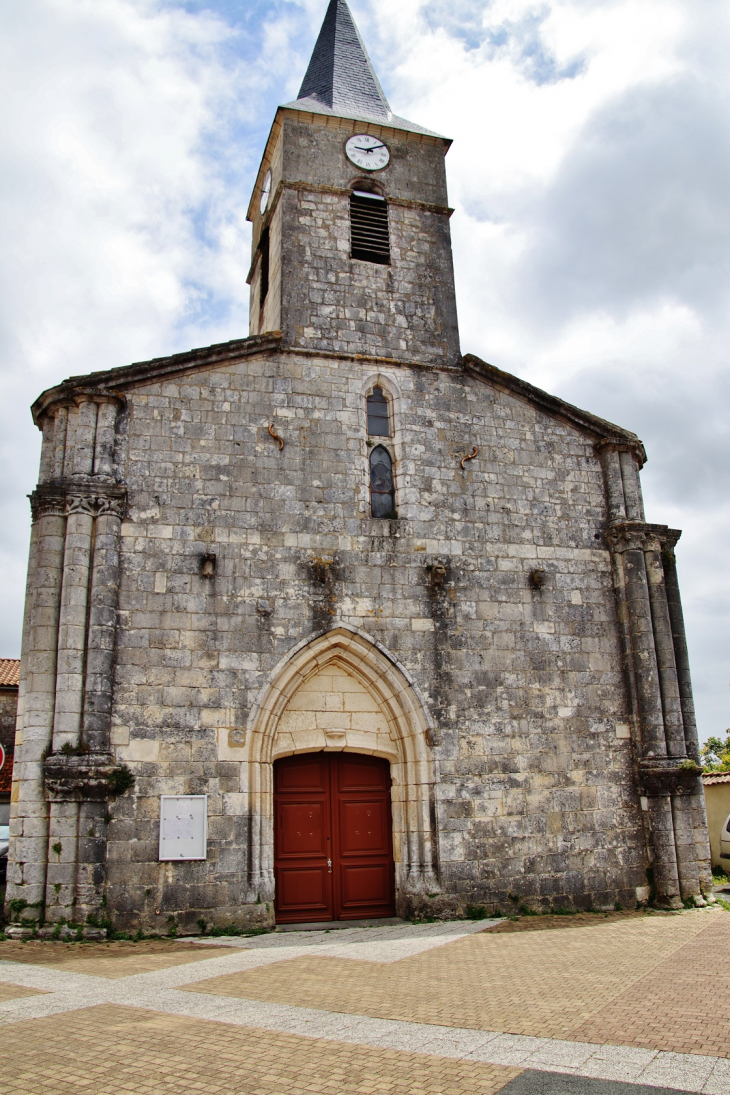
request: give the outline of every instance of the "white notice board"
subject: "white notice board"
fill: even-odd
[[[159,861],[199,860],[207,859],[207,795],[185,796],[161,795],[160,800],[160,822]]]

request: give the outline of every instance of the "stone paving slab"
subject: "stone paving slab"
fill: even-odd
[[[0,1094],[7,1095],[72,1095],[93,1090],[94,1095],[122,1095],[127,1092],[179,1095],[232,1095],[376,1095],[494,1095],[519,1073],[515,1069],[381,1048],[362,1047],[170,1016],[146,1010],[108,1006],[78,1011],[62,1019],[29,1021],[4,1029],[0,1053]]]
[[[78,972],[90,975],[115,978],[164,969],[176,965],[200,961],[209,956],[197,946],[188,942],[178,943],[166,940],[152,940],[139,943],[114,942],[95,945],[62,943],[53,941],[17,943],[7,942],[0,944],[0,962],[9,961],[44,966],[55,969]]]
[[[666,961],[671,970],[671,956],[713,924],[730,947],[730,916],[722,912],[698,910],[691,914],[670,918],[647,917],[596,924],[596,928],[500,935],[481,932],[455,939],[450,944],[408,956],[404,940],[401,959],[390,964],[373,962],[366,947],[351,947],[347,956],[330,947],[319,947],[319,953],[290,951],[291,960],[263,969],[250,969],[191,986],[192,991],[421,1023],[499,1031],[545,1038],[573,1038],[574,1032],[638,980]],[[577,1039],[592,1042],[609,1041],[597,1029],[594,1036]],[[675,1048],[665,1043],[655,1048]]]
[[[8,1009],[12,1008],[16,1025],[25,1020],[107,1005],[149,1009],[169,1016],[250,1028],[381,1049],[388,1048],[403,1052],[415,1052],[506,1067],[522,1067],[623,1081],[645,1081],[658,1068],[657,1075],[677,1077],[676,1090],[710,1093],[722,1086],[726,1061],[699,1056],[688,1062],[681,1056],[653,1051],[575,1043],[492,1032],[468,1030],[340,1014],[327,1011],[179,991],[159,984],[183,973],[186,968],[166,971],[157,978],[151,975],[113,981],[70,974],[55,974],[63,983],[63,990],[33,1001],[22,1000],[0,1006],[0,1015],[9,1021]],[[24,976],[53,977],[53,971],[17,967]],[[663,1079],[653,1078],[655,1086],[667,1086]],[[195,967],[186,967],[189,973],[197,972]]]
[[[513,1071],[497,1083],[489,1072],[485,1087],[473,1086],[473,1092],[497,1090],[524,1069],[547,1095],[584,1094],[582,1088],[555,1087],[567,1077],[612,1084],[604,1091],[635,1095],[626,1083],[647,1087],[653,1091],[685,1091],[715,1095],[730,1094],[730,1060],[710,1055],[676,1053],[653,1048],[527,1034],[418,1021],[403,1015],[389,1017],[301,1005],[295,1001],[273,1002],[211,992],[211,984],[248,974],[275,976],[296,967],[304,958],[330,972],[333,963],[347,969],[356,980],[374,971],[387,980],[432,959],[452,965],[452,980],[458,983],[468,965],[460,951],[471,948],[475,979],[497,971],[484,934],[463,935],[454,930],[446,933],[434,931],[397,939],[360,933],[355,941],[301,939],[286,947],[264,944],[248,950],[199,948],[200,961],[113,978],[38,964],[0,961],[0,982],[18,988],[19,997],[0,1001],[0,1056],[15,1032],[35,1024],[53,1029],[89,1014],[105,1016],[109,1010],[154,1013],[160,1021],[187,1021],[209,1030],[218,1025],[275,1040],[284,1035],[306,1043],[328,1043],[344,1053],[392,1053]],[[603,1003],[609,1007],[644,979],[681,962],[687,947],[722,955],[727,948],[727,914],[698,911],[663,920],[666,930],[657,938],[654,918],[635,918],[633,923],[646,952],[654,955],[654,966],[646,973],[640,962],[631,976],[621,966],[622,989]],[[634,959],[642,953],[635,934],[607,933],[608,925],[593,932],[532,932],[520,938],[545,941],[548,953],[558,938],[565,944],[562,976],[570,981],[581,952],[575,949],[577,936],[593,938],[597,957],[582,953],[585,977],[593,984],[602,967],[610,967],[613,977],[628,945]],[[115,1091],[214,1091],[204,1075],[192,1080],[181,1064],[181,1082],[175,1087],[156,1076],[157,1087],[116,1086]],[[36,1090],[93,1091],[106,1076],[92,1072],[76,1079],[77,1087],[3,1088],[4,1074],[0,1063],[0,1095],[34,1095]],[[525,980],[531,966],[521,968],[515,943],[519,935],[491,937],[502,947],[501,965],[512,980]],[[362,1091],[412,1091],[390,1072]],[[440,1090],[432,1070],[423,1091],[462,1091],[450,1073]],[[276,1073],[283,1092],[297,1091],[298,1075]],[[532,978],[538,988],[551,987],[529,947],[526,953],[543,979]],[[565,1006],[558,965],[553,986],[561,1008]],[[418,991],[424,980],[422,975],[410,978],[413,991]],[[428,936],[429,948],[413,955],[413,944],[423,945]],[[250,1095],[267,1094],[270,1088],[255,1086]],[[445,983],[437,978],[433,985],[439,992]],[[473,954],[488,958],[480,967]],[[126,1027],[122,1040],[135,1037]],[[249,1087],[232,1088],[248,1095]],[[310,1093],[330,1088],[308,1088]]]
[[[676,1053],[690,1053],[720,1056],[730,1056],[730,967],[726,959],[730,942],[730,917],[722,916],[644,976],[636,980],[609,1003],[572,1032],[579,1040],[612,1042],[618,1044],[671,1050]]]
[[[9,1000],[14,1000],[38,994],[44,990],[19,986],[14,984],[9,984],[0,982],[0,1003]]]
[[[201,946],[234,946],[252,950],[308,947],[385,944],[395,941],[421,942],[424,950],[466,936],[483,932],[504,923],[504,919],[486,919],[481,921],[469,922],[464,920],[416,924],[405,922],[368,928],[354,927],[320,930],[309,929],[305,932],[279,931],[258,936],[183,937],[180,941]]]

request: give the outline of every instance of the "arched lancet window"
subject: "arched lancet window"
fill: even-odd
[[[350,197],[351,237],[351,257],[377,264],[390,264],[388,209],[386,200],[377,193],[355,190]]]
[[[266,227],[261,234],[259,245],[260,255],[260,276],[259,307],[263,309],[269,288],[270,245],[270,236],[269,227]]]
[[[375,518],[396,518],[394,483],[392,460],[388,451],[383,445],[378,445],[371,451],[369,459],[370,469],[370,482],[371,516]]]
[[[376,385],[367,399],[367,433],[372,436],[391,436],[390,419],[388,401],[380,387]]]

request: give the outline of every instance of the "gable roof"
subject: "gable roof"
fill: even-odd
[[[393,114],[348,6],[346,0],[330,0],[309,64],[296,100],[285,104],[285,108],[373,122],[399,129],[435,136],[440,136]]]
[[[59,400],[67,399],[86,389],[94,388],[119,393],[142,385],[206,368],[235,363],[255,354],[278,352],[330,358],[352,357],[364,363],[368,361],[391,364],[397,367],[418,366],[415,362],[288,347],[283,344],[280,331],[227,342],[103,371],[69,378],[58,385],[43,392],[32,405],[33,419],[39,428],[48,409]],[[636,434],[579,408],[483,361],[475,355],[467,354],[461,359],[464,370],[479,379],[523,399],[551,417],[567,422],[584,433],[589,433],[598,441],[614,441],[630,445],[644,463],[646,454],[642,443]]]
[[[465,369],[473,375],[524,399],[552,417],[560,418],[581,430],[593,434],[597,440],[615,441],[629,445],[634,449],[642,464],[646,462],[647,457],[643,444],[636,434],[579,408],[530,384],[522,379],[498,369],[472,354],[465,354],[462,360]]]
[[[31,410],[35,424],[41,429],[43,418],[49,408],[59,400],[73,398],[74,394],[91,388],[120,393],[141,385],[205,368],[237,362],[256,353],[281,349],[281,335],[279,331],[262,335],[239,339],[119,367],[68,378],[52,388],[45,390],[32,404]]]
[[[19,682],[20,659],[8,659],[0,658],[0,687],[19,687]]]

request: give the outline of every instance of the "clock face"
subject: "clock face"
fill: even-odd
[[[260,202],[260,211],[262,215],[266,209],[268,202],[271,189],[272,177],[270,169],[266,175],[262,186]]]
[[[356,135],[348,139],[345,148],[347,156],[351,162],[363,170],[378,170],[387,166],[391,155],[386,145],[378,138],[371,135]]]

